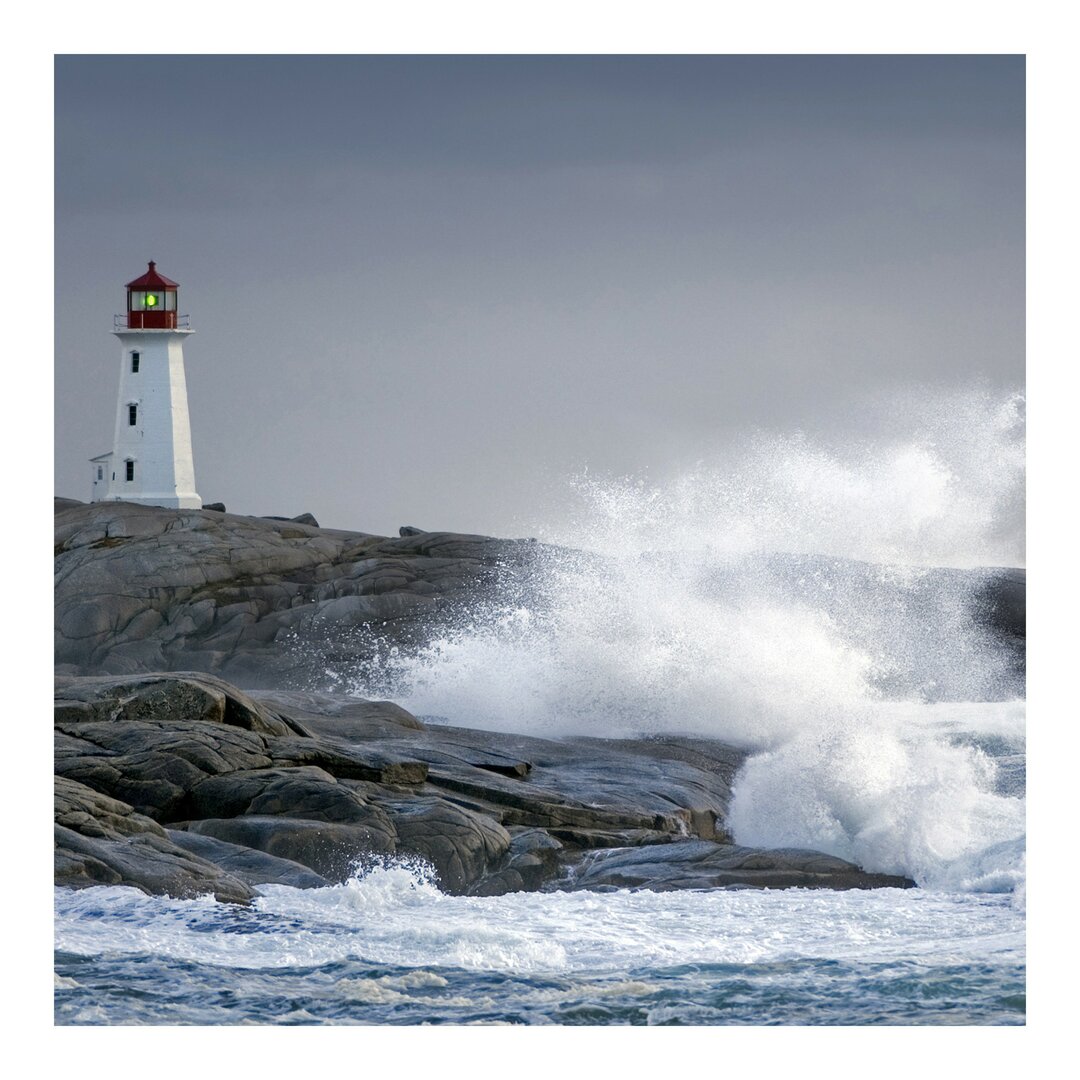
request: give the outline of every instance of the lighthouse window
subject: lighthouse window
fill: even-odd
[[[97,468],[97,480],[101,481],[103,478],[103,469],[100,465]]]
[[[129,410],[128,414],[129,418],[129,426],[135,426],[137,423],[137,404],[130,404],[128,408]]]
[[[129,311],[153,311],[157,310],[176,311],[177,294],[175,290],[148,291],[144,290],[132,290],[129,294]]]
[[[138,373],[140,368],[140,353],[134,350],[131,354],[131,369],[132,373]]]
[[[134,461],[129,459],[125,461],[126,471],[125,480],[131,483],[134,479],[134,468],[135,464]]]

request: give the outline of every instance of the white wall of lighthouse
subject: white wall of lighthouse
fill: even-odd
[[[178,508],[201,508],[202,501],[196,490],[182,341],[192,330],[116,330],[121,345],[120,374],[112,455],[105,466],[106,489],[96,497]]]

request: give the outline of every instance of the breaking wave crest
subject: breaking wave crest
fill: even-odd
[[[731,819],[737,841],[756,845],[812,847],[852,859],[869,869],[909,874],[924,884],[1007,891],[1022,879],[1024,822],[1022,677],[1017,655],[984,620],[986,590],[998,572],[973,568],[1015,561],[1016,507],[1023,505],[1023,399],[994,400],[977,392],[925,408],[914,433],[892,442],[829,447],[803,437],[752,438],[744,450],[662,482],[580,476],[567,497],[576,510],[545,531],[529,573],[509,575],[498,600],[476,606],[414,650],[375,650],[375,662],[330,672],[336,684],[364,696],[391,696],[416,713],[468,726],[549,736],[693,733],[722,739],[755,751],[737,780]]]

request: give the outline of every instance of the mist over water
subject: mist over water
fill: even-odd
[[[1009,763],[1024,754],[1023,687],[1014,658],[976,616],[987,575],[938,568],[1016,565],[1023,498],[1023,401],[1019,395],[996,399],[976,390],[948,399],[898,401],[894,426],[911,419],[907,435],[826,447],[803,435],[749,437],[742,448],[668,479],[576,477],[563,501],[574,508],[551,527],[532,530],[543,541],[527,579],[510,574],[497,602],[477,605],[413,653],[387,649],[361,668],[328,672],[337,686],[364,696],[390,696],[418,714],[468,726],[549,736],[690,733],[723,739],[755,752],[738,779],[730,820],[739,843],[808,847],[850,858],[869,869],[909,874],[921,883],[1008,890],[1023,878],[1023,783]]]
[[[535,523],[533,531],[547,541],[600,552],[703,551],[726,556],[779,552],[809,553],[906,566],[1023,566],[1025,438],[1025,403],[1022,393],[1000,395],[979,387],[950,393],[909,390],[848,402],[850,435],[822,439],[800,432],[751,431],[664,479],[595,477],[584,473],[558,491],[551,521]]]

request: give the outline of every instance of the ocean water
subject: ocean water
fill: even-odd
[[[575,512],[531,532],[559,546],[542,547],[527,581],[509,573],[498,596],[461,613],[412,651],[358,631],[354,653],[307,642],[314,688],[396,700],[428,721],[546,736],[680,733],[724,739],[751,752],[735,784],[729,824],[741,844],[815,848],[918,881],[918,890],[545,893],[486,898],[446,897],[417,863],[388,864],[337,887],[305,891],[267,886],[252,908],[148,897],[128,888],[56,893],[56,1016],[58,1023],[693,1024],[1020,1024],[1025,1010],[1025,712],[1018,658],[975,619],[979,575],[944,574],[930,568],[1007,565],[1015,559],[1014,513],[1023,485],[1022,402],[975,395],[927,408],[908,439],[837,450],[796,437],[751,440],[740,452],[666,480],[575,478],[564,499]]]
[[[61,1024],[418,1023],[609,1024],[1016,1024],[1025,1022],[1024,917],[1009,895],[910,890],[827,893],[812,890],[515,894],[496,898],[451,897],[439,892],[415,868],[382,868],[338,887],[309,891],[269,885],[251,910],[203,899],[183,901],[147,897],[131,889],[56,890],[56,1020]]]

